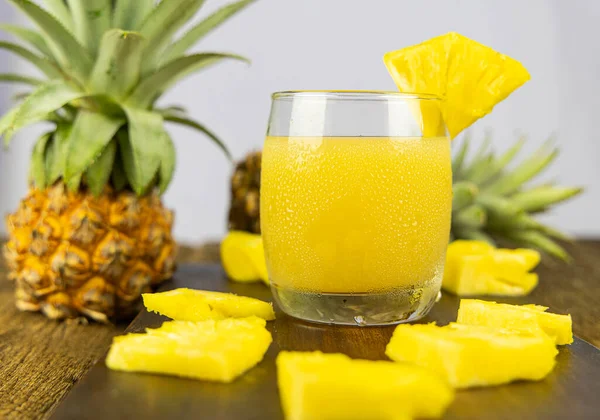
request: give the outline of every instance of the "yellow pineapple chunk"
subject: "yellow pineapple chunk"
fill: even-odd
[[[175,320],[186,321],[200,321],[209,319],[240,318],[255,316],[268,320],[275,320],[275,314],[271,303],[248,297],[228,293],[180,288],[171,291],[142,295],[145,307],[150,311],[156,312]]]
[[[571,315],[563,315],[545,312],[549,308],[536,305],[517,305],[503,304],[473,299],[462,299],[459,308],[457,322],[461,324],[478,325],[493,327],[517,329],[523,330],[534,329],[539,326],[543,331],[555,340],[556,344],[561,345],[573,343],[572,324]]]
[[[392,360],[413,363],[431,369],[444,377],[455,388],[504,384],[521,379],[540,380],[550,373],[554,366],[557,352],[554,341],[540,330],[534,331],[512,330],[452,323],[442,328],[433,324],[421,325],[411,325],[405,324],[397,326],[385,352]]]
[[[265,328],[266,320],[255,317],[236,319],[210,320],[199,322],[172,321],[164,323],[159,329],[148,329],[146,334],[130,334],[114,338],[105,363],[110,369],[131,372],[143,372],[179,376],[211,381],[230,382],[260,362],[272,341],[271,335]]]
[[[459,296],[487,295],[506,296],[519,296],[528,294],[538,285],[538,274],[528,272],[540,262],[540,255],[537,251],[529,249],[497,249],[484,242],[478,241],[457,240],[448,245],[443,282],[443,289]]]
[[[226,236],[221,243],[221,258],[223,267],[228,277],[233,280],[240,282],[245,282],[262,281],[268,285],[269,281],[264,252],[263,242],[261,235],[240,231],[230,231]]]
[[[388,361],[373,361],[352,359],[343,354],[326,354],[319,352],[292,352],[282,351],[276,359],[279,390],[284,413],[287,420],[339,420],[367,419],[374,420],[403,420],[418,417],[436,418],[441,416],[454,397],[453,389],[443,380],[432,372],[414,365],[393,363]]]

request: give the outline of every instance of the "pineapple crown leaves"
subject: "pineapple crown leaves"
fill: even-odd
[[[564,187],[548,184],[531,187],[526,187],[527,183],[532,180],[551,164],[558,154],[558,149],[552,145],[552,139],[546,142],[530,156],[513,167],[509,167],[526,142],[525,138],[521,138],[502,155],[496,156],[490,149],[491,137],[489,133],[475,153],[468,159],[469,149],[471,142],[468,132],[453,159],[452,165],[454,182],[453,188],[452,239],[464,239],[481,240],[493,243],[497,241],[510,243],[514,245],[536,248],[552,256],[568,261],[569,257],[566,252],[555,240],[570,241],[570,236],[534,220],[534,214],[549,210],[552,206],[569,199],[581,193],[583,189],[574,187]]]
[[[55,129],[43,135],[36,143],[31,158],[30,180],[37,188],[44,188],[61,179],[72,190],[77,190],[83,182],[94,194],[100,194],[108,182],[117,190],[129,188],[141,196],[156,186],[164,193],[172,178],[175,167],[175,150],[173,142],[164,127],[166,123],[179,124],[199,131],[216,144],[231,161],[231,156],[224,143],[204,125],[195,121],[180,107],[156,108],[156,101],[174,84],[191,74],[227,59],[249,61],[239,55],[211,52],[188,54],[188,50],[207,34],[255,0],[242,0],[221,8],[180,35],[181,30],[204,4],[204,0],[99,0],[44,0],[41,5],[31,0],[9,0],[34,22],[38,31],[4,23],[0,28],[16,37],[18,42],[0,41],[0,47],[30,62],[45,76],[46,80],[9,73],[0,73],[0,82],[12,82],[33,86],[32,92],[19,95],[19,103],[0,119],[0,135],[7,147],[15,132],[30,124],[47,121],[55,124]]]

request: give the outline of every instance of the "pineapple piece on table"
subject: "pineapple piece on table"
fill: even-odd
[[[547,307],[536,305],[516,305],[504,304],[473,299],[461,299],[456,323],[494,327],[527,330],[540,328],[547,334],[554,339],[557,345],[571,344],[573,340],[572,327],[572,320],[570,315],[563,315],[546,312]]]
[[[114,338],[105,363],[110,369],[131,372],[143,372],[169,375],[229,383],[260,362],[263,358],[272,340],[271,334],[265,328],[266,321],[256,317],[236,319],[210,320],[199,322],[170,321],[155,329],[148,329],[146,334],[130,334]]]
[[[127,317],[137,312],[140,295],[172,276],[175,269],[176,244],[172,235],[173,213],[165,208],[160,197],[168,188],[175,170],[176,149],[165,124],[178,124],[195,129],[229,155],[225,145],[209,130],[194,120],[180,106],[158,107],[157,100],[185,76],[227,59],[246,61],[243,57],[226,53],[192,53],[188,52],[201,37],[252,2],[245,0],[226,6],[180,35],[182,28],[190,24],[204,0],[135,1],[127,0],[69,2],[69,8],[61,1],[12,0],[13,4],[31,20],[27,26],[40,28],[2,27],[19,39],[15,42],[2,42],[0,48],[15,53],[35,66],[45,76],[42,80],[14,74],[0,79],[33,85],[32,90],[0,119],[0,135],[7,146],[16,132],[34,123],[47,122],[51,128],[36,141],[30,161],[30,190],[15,212],[7,218],[8,241],[4,250],[10,277],[16,281],[16,305],[20,310],[41,311],[50,318],[60,319],[84,316],[106,323],[110,318]]]
[[[463,388],[504,384],[517,380],[540,380],[547,376],[553,369],[557,352],[554,340],[547,336],[541,329],[525,331],[466,325],[452,323],[442,328],[433,324],[421,325],[400,325],[396,328],[385,352],[391,360],[413,363],[428,368],[441,375],[454,387]]]
[[[221,244],[221,259],[223,267],[228,277],[233,280],[240,282],[251,282],[261,280],[268,285],[269,281],[262,238],[259,234],[255,234],[239,231],[230,231],[223,240]]]
[[[442,287],[447,291],[460,296],[485,295],[492,295],[519,296],[528,294],[538,285],[538,274],[529,272],[540,262],[540,255],[537,251],[528,249],[497,249],[484,242],[476,241],[457,240],[448,245],[443,282]]]
[[[378,420],[406,420],[418,417],[436,418],[441,416],[454,398],[453,389],[442,379],[430,371],[414,365],[389,362],[352,359],[342,353],[326,354],[319,352],[294,352],[282,351],[276,359],[279,391],[286,420],[339,420],[365,419]]]
[[[201,321],[209,319],[240,318],[255,316],[268,320],[275,320],[275,315],[272,304],[258,299],[228,293],[180,288],[169,291],[142,295],[145,307],[149,310],[176,320],[185,321]]]

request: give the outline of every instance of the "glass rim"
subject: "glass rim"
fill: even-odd
[[[434,94],[423,93],[403,92],[379,90],[289,90],[287,91],[280,91],[274,92],[271,96],[273,100],[280,99],[300,97],[337,99],[348,100],[354,99],[357,100],[404,100],[408,99],[419,100],[426,100],[441,101],[441,97]]]

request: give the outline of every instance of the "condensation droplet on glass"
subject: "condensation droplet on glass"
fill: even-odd
[[[367,324],[363,317],[359,315],[354,317],[354,321],[355,321],[357,325],[362,326],[366,326]]]
[[[442,297],[442,295],[441,291],[438,291],[438,294],[437,294],[435,302],[436,302],[436,303],[440,301]]]

